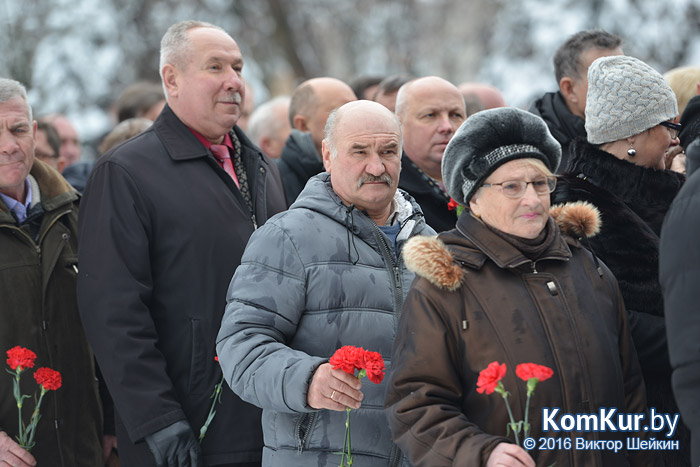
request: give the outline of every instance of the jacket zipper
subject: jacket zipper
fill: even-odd
[[[533,273],[538,274],[536,267],[536,263],[545,260],[560,260],[568,262],[569,258],[556,257],[552,256],[553,257],[543,257],[533,261],[528,259],[512,265],[505,267],[515,268],[529,263]]]
[[[391,274],[393,285],[392,289],[394,296],[395,309],[397,314],[397,323],[400,316],[403,303],[403,297],[400,289],[402,288],[400,270],[396,261],[392,256],[391,251],[381,231],[375,223],[373,223],[375,232],[379,239],[383,255],[391,262]]]
[[[10,225],[6,225],[5,227],[9,229],[17,232],[22,236],[27,239],[32,247],[34,247],[36,253],[40,258],[41,254],[41,247],[25,232],[21,229],[17,227]]]
[[[400,465],[403,458],[403,454],[400,448],[395,444],[393,444],[390,456],[389,464],[389,467],[397,467]]]
[[[299,440],[297,450],[300,455],[306,446],[307,440],[316,416],[316,413],[311,413],[309,414],[305,414],[300,420],[297,426],[296,431],[296,438]],[[305,420],[308,420],[307,429],[302,438],[301,434],[301,430]]]

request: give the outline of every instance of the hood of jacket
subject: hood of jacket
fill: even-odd
[[[374,223],[365,211],[361,211],[353,205],[346,206],[333,189],[331,183],[331,174],[324,172],[311,178],[304,189],[289,209],[305,208],[322,214],[345,226],[351,232],[370,244],[374,244]],[[406,240],[417,226],[424,223],[422,211],[419,206],[412,197],[398,188],[393,198],[398,210],[398,221],[402,226],[396,241]]]
[[[437,237],[417,236],[410,239],[404,247],[403,254],[408,269],[425,278],[437,287],[444,290],[453,291],[459,288],[465,273],[463,266],[479,270],[489,258],[502,268],[515,268],[532,262],[513,246],[493,233],[480,221],[466,211],[459,219],[455,230],[444,233]],[[563,236],[559,236],[548,250],[543,253],[541,259],[567,260],[572,256],[569,246],[580,247],[579,238],[595,236],[600,228],[600,214],[594,206],[585,202],[576,202],[552,207],[550,214],[556,222]]]

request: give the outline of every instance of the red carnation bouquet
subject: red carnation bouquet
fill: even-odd
[[[519,435],[522,430],[526,439],[529,435],[531,426],[528,421],[530,401],[538,382],[548,380],[553,374],[553,370],[545,366],[532,363],[526,363],[517,365],[516,370],[516,375],[521,379],[527,383],[527,398],[524,419],[516,423],[508,401],[509,392],[507,392],[501,380],[505,376],[507,368],[505,363],[500,364],[495,360],[486,368],[480,372],[477,382],[477,392],[482,393],[491,394],[495,391],[501,395],[505,402],[510,421],[507,426],[508,432],[513,431],[516,444],[520,445],[519,440]]]
[[[334,353],[329,362],[334,369],[339,369],[351,375],[355,376],[355,371],[358,370],[357,378],[361,378],[367,376],[372,383],[379,384],[382,382],[385,372],[385,367],[383,358],[380,353],[366,350],[360,347],[348,346],[343,346]],[[351,450],[350,421],[351,408],[346,407],[345,437],[343,451],[340,453],[341,457],[341,462],[340,467],[351,467],[353,462]]]
[[[47,391],[60,389],[62,382],[61,374],[59,372],[47,367],[43,367],[36,370],[34,374],[34,378],[41,389],[40,395],[38,400],[34,397],[36,403],[30,419],[29,424],[25,424],[22,415],[23,401],[31,396],[21,394],[20,383],[20,379],[21,375],[26,369],[34,367],[34,363],[37,357],[33,351],[22,347],[16,346],[6,352],[8,357],[6,361],[12,371],[6,370],[9,374],[13,376],[13,392],[17,405],[19,414],[18,418],[19,422],[18,436],[16,438],[19,445],[29,451],[36,445],[34,438],[37,424],[40,418],[40,406]]]

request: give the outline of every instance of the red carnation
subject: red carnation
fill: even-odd
[[[354,375],[356,369],[361,369],[364,364],[364,356],[365,352],[363,348],[351,346],[344,346],[337,350],[328,362],[333,366],[333,369],[339,369],[349,374]]]
[[[20,371],[27,368],[32,368],[34,365],[34,361],[38,356],[31,350],[18,346],[16,346],[6,352],[8,356],[7,363],[13,371],[19,367]]]
[[[517,365],[516,370],[516,375],[523,380],[527,381],[532,378],[536,378],[540,381],[544,381],[550,378],[553,374],[553,370],[545,366],[532,363],[525,363]]]
[[[370,381],[376,384],[380,384],[382,382],[385,372],[385,368],[384,361],[380,353],[371,351],[366,351],[364,355],[364,368]]]
[[[459,205],[454,199],[450,198],[450,200],[447,206],[449,211],[455,210]]]
[[[36,370],[34,374],[34,377],[38,384],[42,386],[43,390],[47,391],[50,390],[56,390],[60,388],[62,384],[62,380],[61,375],[59,372],[47,367],[43,367]]]
[[[493,393],[499,381],[505,376],[506,370],[506,364],[499,364],[496,360],[488,365],[489,366],[480,372],[477,382],[477,392],[489,394]]]

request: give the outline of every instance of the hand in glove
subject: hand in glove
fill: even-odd
[[[174,423],[144,438],[156,461],[156,467],[202,467],[201,454],[200,446],[189,425],[186,421],[182,420]]]

